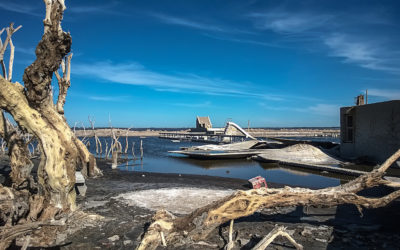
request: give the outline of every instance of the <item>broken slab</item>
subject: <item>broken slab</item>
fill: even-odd
[[[112,198],[118,200],[130,206],[136,206],[148,209],[153,211],[157,211],[161,209],[164,209],[175,214],[188,214],[198,208],[230,195],[235,191],[228,189],[227,190],[203,188],[187,187],[179,187],[174,188],[164,188],[135,191],[120,194]]]
[[[328,155],[318,148],[311,145],[305,144],[294,144],[296,145],[289,146],[285,148],[279,149],[267,149],[263,150],[263,153],[258,155],[260,160],[264,160],[266,162],[285,162],[306,163],[311,164],[332,165],[336,165],[342,163],[341,161],[332,157]]]
[[[76,178],[75,183],[75,187],[78,195],[84,196],[86,195],[87,187],[85,183],[85,179],[81,172],[80,171],[76,171],[75,176]]]

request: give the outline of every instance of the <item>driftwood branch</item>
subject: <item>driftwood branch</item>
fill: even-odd
[[[302,245],[297,243],[286,231],[286,228],[282,226],[276,226],[273,230],[262,239],[257,245],[252,248],[252,250],[262,250],[266,249],[269,244],[271,244],[276,237],[281,236],[285,237],[295,246],[297,250],[302,250],[303,248],[303,246]]]
[[[379,168],[361,176],[343,185],[316,190],[304,188],[292,188],[288,187],[277,189],[269,189],[263,188],[255,190],[242,191],[238,191],[234,194],[201,208],[197,209],[187,216],[175,218],[173,215],[163,210],[157,212],[153,218],[153,223],[149,226],[145,235],[138,249],[155,249],[160,243],[159,231],[163,231],[168,245],[174,242],[182,242],[190,244],[197,241],[205,239],[213,229],[227,221],[251,215],[262,208],[270,208],[296,206],[322,206],[330,207],[342,204],[352,204],[356,206],[361,213],[362,208],[376,208],[385,206],[394,200],[400,197],[400,190],[395,191],[385,196],[378,198],[370,198],[357,195],[358,192],[364,189],[380,185],[385,185],[391,182],[382,178],[387,170],[400,156],[400,149],[383,163]]]

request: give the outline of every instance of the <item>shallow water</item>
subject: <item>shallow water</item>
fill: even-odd
[[[173,142],[169,140],[152,137],[143,138],[135,137],[130,137],[128,140],[128,155],[121,155],[129,160],[125,163],[119,165],[119,170],[130,171],[136,171],[168,173],[205,175],[245,179],[249,179],[258,175],[265,177],[267,183],[271,182],[297,186],[303,186],[315,188],[320,188],[339,185],[347,181],[350,177],[340,175],[322,174],[317,171],[312,171],[300,169],[292,167],[284,167],[277,164],[267,164],[245,159],[223,160],[200,160],[174,154],[168,153],[168,151],[178,150],[181,147],[185,147],[205,144],[197,142]],[[90,143],[89,148],[91,152],[95,152],[94,138],[90,138]],[[110,138],[100,138],[104,150],[106,141],[110,146]],[[143,146],[143,160],[140,160],[140,140],[142,140]],[[120,141],[124,152],[125,148],[125,138],[120,137]],[[132,147],[132,143],[135,143],[134,150],[136,160],[133,160]]]

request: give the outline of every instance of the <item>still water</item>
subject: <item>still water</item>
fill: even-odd
[[[291,167],[281,166],[277,164],[267,164],[245,159],[223,160],[203,160],[193,159],[183,156],[168,153],[168,151],[177,150],[181,147],[186,147],[196,145],[201,145],[204,143],[192,142],[173,142],[169,140],[152,137],[143,138],[135,137],[130,137],[128,140],[128,155],[121,158],[127,157],[128,161],[119,165],[119,169],[125,171],[139,171],[165,173],[188,174],[205,175],[225,177],[245,179],[249,179],[258,175],[263,176],[267,182],[272,182],[290,185],[320,188],[339,185],[346,181],[346,176],[326,174],[322,175],[318,172],[310,171]],[[95,151],[94,139],[91,138],[89,148],[93,154]],[[110,146],[110,138],[100,138],[104,150],[106,141]],[[140,141],[142,139],[144,160],[140,160]],[[132,152],[132,143],[135,143],[134,150],[135,155],[138,159],[134,160]],[[120,139],[124,152],[125,146],[125,137]]]

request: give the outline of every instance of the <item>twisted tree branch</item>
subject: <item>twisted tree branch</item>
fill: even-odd
[[[296,206],[325,206],[329,207],[344,204],[354,204],[361,212],[363,208],[376,208],[385,206],[394,200],[400,197],[400,190],[395,191],[383,197],[377,198],[370,198],[361,196],[356,194],[361,190],[383,184],[387,184],[389,182],[382,179],[386,171],[400,156],[400,149],[376,169],[369,173],[363,175],[341,186],[326,188],[318,190],[313,190],[305,188],[292,188],[288,187],[277,189],[268,189],[264,188],[255,190],[239,191],[232,195],[215,202],[202,208],[197,209],[187,216],[175,218],[173,215],[163,210],[156,213],[153,218],[153,222],[149,227],[138,249],[155,249],[160,243],[160,239],[159,235],[161,230],[165,236],[167,244],[175,242],[184,242],[189,244],[200,240],[204,240],[213,229],[227,221],[251,215],[262,208],[270,208]]]

